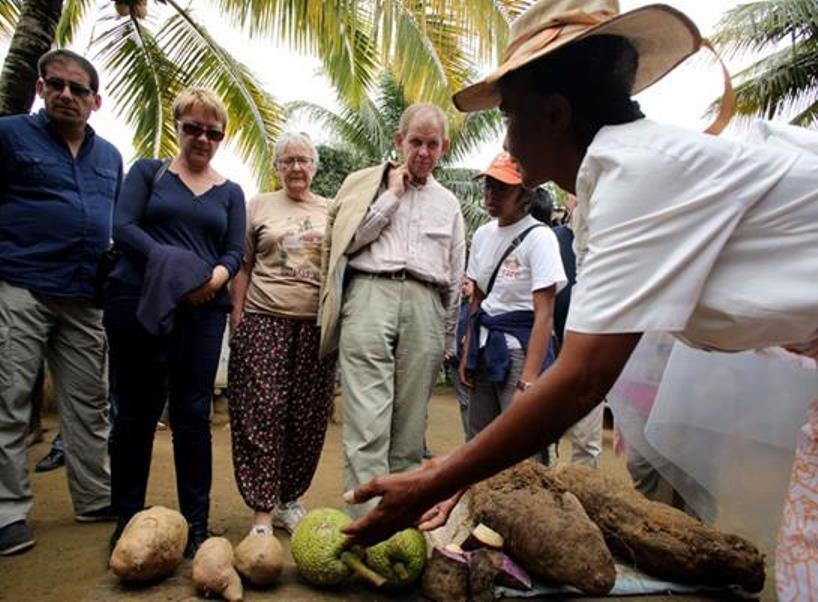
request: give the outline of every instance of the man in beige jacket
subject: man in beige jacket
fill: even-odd
[[[465,255],[464,227],[459,203],[454,195],[435,180],[431,173],[449,144],[446,118],[437,106],[416,103],[403,113],[395,142],[405,161],[399,166],[385,164],[355,172],[346,178],[329,213],[323,259],[324,275],[318,319],[322,328],[321,355],[338,350],[344,403],[345,489],[350,489],[380,474],[403,471],[421,464],[427,405],[444,353],[452,353]],[[355,513],[361,515],[367,507],[355,506]]]

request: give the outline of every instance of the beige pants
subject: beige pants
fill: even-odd
[[[56,387],[59,406],[60,429],[65,445],[68,485],[76,513],[80,514],[102,508],[110,504],[110,480],[107,451],[108,424],[107,349],[100,311],[84,300],[36,296],[25,289],[0,281],[0,527],[26,518],[32,503],[32,494],[27,472],[25,438],[31,412],[30,397],[43,357],[47,359]]]
[[[364,483],[381,474],[404,471],[418,466],[422,458],[428,400],[440,370],[444,344],[444,310],[438,290],[412,280],[399,281],[356,275],[347,287],[342,305],[339,359],[344,407],[343,441],[345,466],[344,485],[347,490]],[[360,516],[377,503],[373,502],[349,507],[350,514]]]
[[[572,445],[571,462],[575,464],[580,464],[594,468],[598,468],[603,447],[602,442],[603,436],[604,404],[599,404],[587,415],[569,429],[568,434]]]

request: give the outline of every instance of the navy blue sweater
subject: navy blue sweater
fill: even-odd
[[[245,209],[244,196],[240,186],[230,181],[212,188],[200,196],[195,196],[176,174],[168,170],[153,188],[152,193],[148,196],[154,175],[161,164],[160,160],[139,160],[132,167],[124,180],[114,214],[113,238],[116,244],[123,252],[123,256],[111,274],[111,278],[136,287],[141,286],[146,262],[151,250],[159,244],[176,246],[193,252],[212,268],[218,265],[224,266],[232,277],[238,270],[242,257],[245,233]],[[229,297],[225,286],[213,302],[220,306],[229,306]]]

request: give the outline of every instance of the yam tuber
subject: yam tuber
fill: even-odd
[[[222,537],[211,537],[204,541],[196,552],[193,561],[193,580],[197,589],[204,594],[216,594],[229,601],[241,601],[243,597],[243,589],[240,577],[233,566],[234,555],[232,546],[228,540]]]
[[[266,586],[275,583],[282,571],[283,565],[283,549],[278,540],[272,535],[251,533],[235,548],[235,566],[239,573],[255,586]]]
[[[737,536],[723,533],[676,509],[647,499],[628,484],[607,476],[600,471],[583,466],[569,465],[555,470],[556,479],[560,486],[577,496],[590,517],[601,529],[610,548],[616,555],[645,572],[660,578],[681,583],[717,586],[738,585],[750,592],[759,592],[763,587],[765,577],[763,556],[751,543]]]
[[[432,555],[426,566],[421,582],[423,596],[434,602],[467,602],[469,598],[469,570],[468,561],[465,555],[445,551],[437,547],[432,550]]]
[[[159,579],[170,575],[182,561],[188,535],[188,523],[179,512],[160,506],[155,506],[134,515],[126,525],[111,555],[109,568],[122,580],[128,582],[144,582]]]
[[[606,545],[601,531],[590,519],[577,499],[570,493],[557,491],[547,470],[538,463],[526,461],[472,487],[470,491],[470,509],[475,520],[484,523],[504,538],[506,552],[534,576],[548,582],[570,585],[588,594],[599,595],[607,593],[614,585],[616,574],[613,558]]]

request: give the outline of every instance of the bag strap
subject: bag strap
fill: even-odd
[[[505,260],[523,241],[530,232],[536,228],[545,227],[545,225],[540,223],[541,224],[534,224],[523,231],[514,238],[504,252],[494,270],[489,281],[485,295],[486,299],[488,297],[492,289],[500,269]]]

